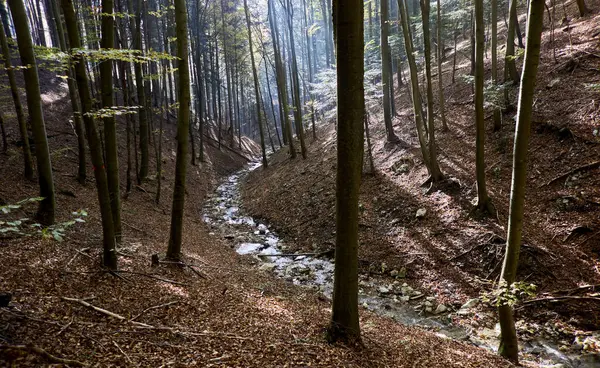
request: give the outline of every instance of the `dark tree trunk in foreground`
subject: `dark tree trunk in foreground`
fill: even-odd
[[[8,77],[16,113],[21,139],[23,143],[22,152],[23,150],[24,168],[24,176],[29,180],[33,180],[33,160],[28,135],[27,124],[20,97],[10,56],[10,51],[6,36],[4,32],[5,27],[0,27],[0,40],[1,52],[4,58],[4,64]],[[0,17],[0,21],[4,25],[5,20]]]
[[[501,275],[501,280],[505,281],[507,287],[515,283],[522,235],[525,193],[527,170],[527,155],[530,135],[536,77],[539,63],[544,4],[544,0],[531,0],[528,18],[527,45],[525,53],[523,74],[521,82],[518,111],[516,121],[516,129],[513,159],[513,169],[506,252]],[[518,346],[512,307],[508,305],[500,305],[499,310],[499,320],[501,328],[501,338],[499,353],[503,356],[515,362],[518,362]]]
[[[38,211],[36,217],[39,222],[45,225],[53,224],[55,220],[55,195],[50,154],[48,145],[43,113],[37,65],[30,31],[28,26],[26,12],[23,0],[9,0],[8,2],[12,15],[22,64],[31,66],[23,70],[27,99],[28,111],[35,142],[37,165],[38,178],[40,189],[40,197],[44,198],[39,204]]]
[[[506,49],[505,56],[504,81],[506,83],[509,79],[516,85],[519,81],[519,76],[516,68],[515,55],[515,48],[514,43],[515,33],[517,22],[517,4],[516,0],[509,0],[509,17],[507,31]]]
[[[117,242],[121,241],[122,226],[121,223],[121,201],[120,196],[119,173],[118,155],[115,117],[111,115],[104,117],[104,136],[105,146],[106,168],[114,230]],[[100,67],[102,104],[103,108],[109,109],[114,105],[113,88],[113,64],[112,60],[106,60],[100,63]],[[104,50],[110,50],[114,49],[114,19],[112,15],[102,15],[102,29],[101,48]],[[114,10],[114,4],[113,0],[103,0],[102,3],[103,14],[112,14]]]
[[[177,35],[177,49],[178,63],[177,61],[178,75],[178,100],[179,106],[178,110],[177,137],[177,147],[175,181],[173,195],[170,236],[167,254],[167,258],[174,261],[180,261],[181,255],[186,177],[187,165],[188,137],[188,128],[190,117],[190,80],[188,50],[187,10],[185,0],[175,0],[175,19]]]
[[[358,307],[358,204],[362,165],[364,140],[363,136],[364,100],[364,30],[363,17],[364,9],[362,0],[334,0],[333,6],[336,52],[339,61],[337,68],[338,123],[337,142],[336,216],[336,239],[334,284],[331,325],[328,333],[332,340],[347,340],[360,338]]]
[[[103,232],[103,265],[111,269],[117,269],[117,259],[115,249],[115,235],[110,203],[110,197],[100,141],[100,137],[93,117],[90,113],[92,112],[92,99],[90,93],[90,89],[85,67],[86,61],[81,53],[70,54],[74,58],[76,78],[82,105],[83,118],[95,176],[101,215]],[[62,7],[65,18],[66,29],[68,36],[71,49],[78,49],[82,47],[77,24],[77,20],[73,6],[73,0],[62,0]]]
[[[253,49],[251,26],[249,10],[247,4],[247,0],[244,0],[244,4],[249,44],[254,83],[255,91],[256,102],[257,118],[260,136],[262,153],[262,159],[263,167],[266,169],[268,165],[267,161],[263,129],[261,113],[260,104],[260,92],[258,76],[255,61]]]
[[[445,114],[445,105],[443,89],[443,80],[442,61],[444,52],[442,39],[443,39],[442,27],[441,6],[440,0],[437,0],[437,60],[438,82],[438,92],[440,111],[440,118],[442,122],[442,126],[444,131],[448,130]]]

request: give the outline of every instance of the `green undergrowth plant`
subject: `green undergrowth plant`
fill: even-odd
[[[0,206],[0,239],[6,239],[13,238],[38,236],[43,238],[61,242],[65,238],[67,230],[72,226],[78,223],[85,223],[84,219],[87,215],[87,211],[83,209],[70,213],[73,217],[71,220],[58,223],[45,227],[38,223],[33,221],[29,218],[19,218],[15,212],[30,204],[42,201],[44,197],[33,197],[25,199],[14,204],[9,204]]]

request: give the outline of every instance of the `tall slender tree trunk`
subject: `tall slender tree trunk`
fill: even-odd
[[[83,118],[95,176],[101,215],[103,234],[103,265],[111,269],[117,269],[117,258],[115,248],[115,235],[107,179],[100,141],[100,137],[92,114],[92,99],[90,93],[90,89],[85,67],[86,61],[81,53],[72,53],[75,63],[76,78],[82,105]],[[75,12],[73,5],[73,0],[61,0],[62,7],[65,18],[66,30],[69,40],[70,50],[82,48]]]
[[[289,38],[290,44],[291,70],[292,76],[291,80],[293,89],[294,111],[294,118],[296,126],[296,131],[301,147],[301,154],[304,160],[307,156],[307,151],[305,143],[302,110],[302,106],[300,98],[300,84],[299,79],[294,37],[293,26],[293,13],[292,2],[288,0],[288,4],[287,8],[288,14]]]
[[[178,102],[177,147],[175,177],[171,217],[171,222],[169,243],[167,251],[167,258],[174,261],[180,261],[182,241],[186,178],[187,166],[188,142],[188,126],[190,118],[190,80],[188,46],[187,10],[185,0],[174,0],[175,12],[175,20],[177,43]]]
[[[441,5],[440,0],[437,0],[437,60],[438,82],[438,94],[440,110],[440,118],[442,122],[442,126],[444,131],[448,130],[445,113],[445,109],[444,92],[442,62],[444,52],[443,48],[444,48],[442,40],[443,35],[442,26],[443,25],[441,13]]]
[[[515,282],[516,278],[522,234],[527,170],[527,155],[530,135],[536,79],[539,62],[541,37],[543,22],[544,0],[531,0],[528,14],[527,45],[525,53],[523,73],[521,84],[518,109],[516,121],[516,128],[513,159],[513,168],[507,237],[507,242],[504,261],[500,278],[508,289]],[[499,354],[515,362],[518,362],[518,346],[512,307],[508,305],[500,305],[499,310],[499,319],[501,330],[501,337]]]
[[[138,181],[142,181],[147,178],[149,167],[149,132],[147,112],[146,99],[142,66],[140,63],[134,63],[135,81],[137,89],[138,105],[140,106],[138,114],[139,120],[139,145],[141,156],[140,161]],[[131,30],[133,37],[133,48],[142,53],[141,15],[130,20]],[[129,5],[129,9],[130,13],[136,14],[131,0],[127,0]],[[137,0],[137,10],[141,12],[142,4],[141,0]]]
[[[476,135],[476,170],[477,192],[477,202],[476,206],[480,211],[492,214],[493,210],[492,202],[488,195],[486,187],[485,166],[485,136],[484,95],[483,91],[484,83],[484,37],[483,0],[475,0],[475,6],[474,10],[475,16],[475,49],[476,53],[475,72],[475,113]]]
[[[434,117],[434,107],[431,65],[431,38],[429,25],[430,11],[430,4],[429,0],[421,0],[420,2],[422,17],[424,44],[425,69],[427,85],[427,123],[429,135],[428,150],[429,155],[430,179],[432,183],[440,182],[443,178],[437,159],[437,154],[435,138]]]
[[[337,63],[338,128],[337,135],[336,215],[336,241],[334,283],[331,324],[329,330],[329,335],[332,340],[348,340],[360,338],[358,306],[358,205],[364,146],[364,130],[363,119],[365,114],[364,97],[364,8],[362,0],[334,0],[333,11],[337,59],[345,61]]]
[[[260,139],[262,152],[262,163],[265,170],[268,166],[265,145],[264,137],[263,126],[260,108],[261,101],[260,100],[260,94],[259,81],[255,62],[252,38],[251,26],[249,9],[247,4],[247,0],[244,0],[244,5],[247,28],[250,53],[253,76],[256,101],[257,113],[257,121],[260,135]]]
[[[117,243],[120,243],[122,238],[121,209],[118,154],[116,132],[116,122],[114,116],[107,116],[103,118],[104,124],[104,131],[106,167],[108,185],[114,229]],[[106,51],[114,50],[114,42],[115,34],[114,29],[115,25],[113,16],[114,8],[114,0],[102,0],[102,29],[101,48]],[[109,110],[114,104],[113,87],[113,64],[112,60],[105,60],[100,63],[101,86],[102,94],[102,107]]]
[[[33,43],[27,22],[25,6],[22,0],[8,0],[13,19],[19,51],[21,58],[21,64],[29,67],[23,70],[29,115],[35,143],[40,197],[44,198],[39,204],[36,219],[41,223],[45,225],[53,224],[55,220],[55,212],[56,204],[51,162],[42,108],[42,104],[37,64],[34,52]]]
[[[432,174],[430,160],[424,133],[424,122],[422,110],[422,103],[419,88],[417,68],[414,55],[410,25],[408,22],[408,14],[403,0],[398,0],[399,10],[401,16],[401,20],[406,54],[409,66],[411,87],[411,91],[415,121],[420,147],[424,162],[430,175]]]
[[[6,0],[0,0],[0,21],[2,24],[3,29],[7,38],[13,38],[10,26],[10,22],[6,5]]]
[[[22,148],[24,164],[24,175],[26,179],[33,180],[33,161],[27,128],[27,124],[22,106],[10,55],[10,51],[3,25],[0,29],[0,43],[6,72],[8,76],[11,92],[13,98],[21,139],[23,146]],[[4,25],[4,19],[0,18],[0,22]]]
[[[515,32],[517,21],[517,0],[509,0],[509,20],[507,30],[506,50],[505,55],[505,59],[504,78],[505,84],[509,79],[516,85],[519,81],[519,76],[516,68],[515,55],[515,48],[514,44]]]
[[[497,57],[497,0],[491,0],[491,43],[491,64],[492,84],[496,86],[498,82]],[[499,131],[501,128],[502,119],[501,112],[499,107],[495,106],[494,108],[493,115],[494,123],[493,127],[494,131]]]
[[[388,142],[398,142],[399,138],[395,135],[392,122],[392,98],[391,93],[393,86],[390,89],[390,84],[394,84],[393,83],[390,77],[391,71],[391,53],[388,41],[389,33],[389,19],[388,0],[381,0],[381,23],[380,27],[381,31],[380,44],[381,53],[382,73],[383,100],[384,120]]]

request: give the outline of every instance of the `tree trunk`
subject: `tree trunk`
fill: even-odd
[[[275,60],[276,74],[276,79],[278,90],[279,102],[283,110],[284,135],[289,145],[289,152],[292,159],[297,158],[292,135],[291,123],[289,119],[289,112],[286,75],[281,56],[281,48],[279,42],[279,32],[277,23],[277,19],[274,13],[275,11],[275,5],[273,0],[268,0],[269,12],[269,20],[273,42]]]
[[[399,140],[395,134],[393,129],[392,118],[392,107],[390,82],[392,83],[390,76],[391,72],[390,68],[391,64],[391,53],[388,41],[389,33],[389,17],[388,0],[381,0],[381,32],[380,43],[382,70],[383,105],[384,115],[384,119],[388,142],[398,142]]]
[[[40,197],[44,198],[39,204],[36,218],[41,224],[50,225],[54,223],[56,204],[51,162],[42,108],[42,104],[37,65],[30,31],[26,19],[26,10],[22,0],[8,0],[13,19],[19,51],[21,58],[21,64],[29,67],[23,70],[27,99],[28,111],[35,142],[38,178],[40,189]]]
[[[247,4],[247,0],[244,0],[244,5],[249,45],[253,75],[256,102],[257,110],[257,120],[259,129],[261,145],[262,153],[262,160],[263,168],[266,169],[268,165],[265,146],[262,119],[260,111],[260,94],[259,81],[254,56],[252,37],[249,9]]]
[[[11,38],[13,37],[11,32],[9,16],[8,15],[8,11],[6,7],[6,3],[5,0],[0,0],[0,21],[2,24],[3,29],[5,33],[6,37]]]
[[[118,154],[116,132],[116,124],[114,116],[109,115],[104,118],[104,131],[106,167],[107,176],[114,230],[117,242],[120,243],[122,238],[121,209]],[[102,108],[109,109],[114,106],[113,87],[113,63],[111,59],[100,62],[100,68],[102,99]],[[105,50],[110,50],[114,49],[114,19],[112,15],[103,15],[101,24],[102,28],[101,48]],[[114,11],[114,0],[102,0],[102,9],[103,14],[112,14]]]
[[[497,6],[497,0],[491,0],[491,43],[491,65],[492,83],[495,87],[498,83],[497,70]],[[498,106],[494,106],[493,116],[494,122],[493,127],[494,131],[499,131],[501,127],[502,118],[500,109]]]
[[[295,49],[293,26],[292,2],[288,0],[288,5],[287,9],[288,13],[288,19],[290,48],[291,66],[293,93],[294,107],[295,105],[294,114],[297,135],[301,146],[301,154],[304,160],[306,159],[307,153],[304,136],[304,130],[302,114],[302,105],[300,99],[300,91],[297,61]]]
[[[421,0],[420,3],[421,8],[424,42],[424,48],[425,68],[427,88],[427,123],[429,135],[428,149],[430,166],[430,179],[432,183],[436,183],[442,180],[443,176],[439,167],[437,160],[437,156],[435,139],[434,116],[434,106],[432,82],[431,61],[431,40],[429,24],[430,10],[430,4],[429,0]]]
[[[516,85],[519,81],[519,75],[516,68],[515,55],[515,48],[514,44],[515,32],[517,21],[517,4],[516,0],[510,0],[509,9],[509,21],[507,29],[507,35],[505,59],[505,71],[504,78],[505,83],[510,80]]]
[[[516,128],[513,161],[513,168],[506,251],[500,279],[504,281],[508,289],[515,282],[522,234],[527,168],[527,157],[531,126],[536,78],[539,62],[541,37],[543,21],[544,0],[531,0],[528,17],[527,42],[524,61],[523,75],[521,83],[519,103],[516,121]],[[518,347],[512,307],[508,305],[500,305],[499,310],[499,320],[501,328],[501,338],[499,353],[514,362],[518,362]]]
[[[111,210],[110,197],[100,141],[100,137],[98,133],[92,112],[92,100],[90,93],[89,85],[85,68],[86,61],[82,54],[72,53],[75,63],[76,78],[82,105],[83,118],[97,187],[101,216],[103,232],[103,265],[111,269],[117,269],[117,258],[115,250],[115,235]],[[69,40],[70,50],[82,48],[75,12],[73,5],[73,0],[62,0],[62,7],[65,18],[66,30]]]
[[[578,7],[579,13],[581,17],[584,17],[589,11],[587,8],[584,0],[577,0],[576,2]]]
[[[400,13],[405,46],[406,54],[409,66],[412,98],[416,129],[424,162],[431,176],[429,152],[428,151],[423,130],[424,124],[422,110],[422,103],[419,88],[417,68],[414,55],[410,26],[408,22],[408,14],[403,0],[398,0],[399,11]]]
[[[440,109],[440,118],[442,122],[442,126],[444,131],[448,130],[445,114],[445,106],[443,86],[443,80],[442,61],[444,52],[443,48],[442,35],[443,37],[442,28],[441,9],[441,5],[440,0],[437,0],[437,60],[438,82],[438,93]]]
[[[477,192],[477,202],[476,206],[480,211],[492,214],[493,210],[492,203],[488,195],[486,187],[485,166],[485,136],[484,95],[483,91],[484,85],[484,34],[483,11],[483,0],[475,0],[475,6],[474,10],[475,16],[475,37],[476,41],[475,46],[476,55],[475,70],[475,111],[476,134],[476,170]]]
[[[22,106],[10,55],[10,51],[3,25],[0,29],[0,43],[6,72],[8,77],[12,96],[17,117],[21,140],[23,143],[22,152],[23,150],[24,168],[24,175],[26,179],[33,180],[33,160],[30,145],[25,115]],[[4,19],[0,18],[0,22],[5,26]]]
[[[331,324],[329,330],[329,335],[332,340],[347,340],[360,338],[358,307],[358,205],[364,145],[363,128],[363,120],[365,111],[364,102],[364,29],[363,18],[364,8],[362,0],[334,0],[333,11],[337,58],[345,62],[338,62],[337,71],[338,120],[337,145],[336,212],[336,241],[334,283]]]
[[[176,162],[171,218],[170,235],[166,257],[170,260],[175,261],[180,261],[181,255],[186,180],[188,145],[188,128],[190,117],[190,77],[189,68],[187,14],[186,4],[185,0],[174,0],[177,51],[178,99],[177,147]]]
[[[145,180],[148,174],[149,166],[149,133],[146,102],[143,73],[141,63],[134,63],[135,81],[137,89],[138,104],[140,107],[138,114],[139,118],[139,145],[141,156],[140,162],[138,182]],[[141,16],[130,18],[131,33],[133,34],[133,48],[141,53],[142,51]],[[132,4],[132,0],[128,0],[129,8],[129,13],[136,14]],[[137,0],[137,9],[141,11],[141,0]]]

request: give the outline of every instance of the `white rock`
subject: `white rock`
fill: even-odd
[[[435,310],[435,314],[438,314],[443,313],[447,311],[447,307],[443,304],[439,304]]]
[[[387,287],[383,286],[381,286],[378,288],[378,292],[381,294],[388,294],[390,291]]]
[[[429,306],[425,308],[425,312],[430,313],[432,312],[432,307],[429,307]]]
[[[421,208],[417,210],[416,214],[416,218],[424,218],[427,212],[427,210],[423,208]]]
[[[271,272],[276,268],[276,264],[272,263],[264,263],[258,268],[263,271]]]

